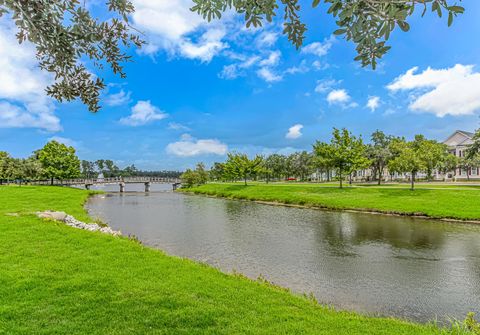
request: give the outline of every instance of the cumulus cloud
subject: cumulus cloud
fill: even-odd
[[[186,126],[179,123],[174,122],[170,122],[168,125],[168,129],[175,130],[179,130],[186,131],[190,130],[190,128]]]
[[[189,157],[203,155],[224,155],[227,153],[228,149],[227,145],[221,142],[216,139],[196,139],[187,134],[183,134],[180,141],[174,142],[167,145],[166,149],[167,153],[177,156],[182,157]]]
[[[114,107],[115,106],[119,106],[127,104],[131,101],[131,92],[126,92],[122,89],[117,93],[107,95],[103,100],[103,101],[106,105]]]
[[[257,72],[257,74],[259,77],[267,82],[275,82],[280,81],[284,78],[282,76],[276,73],[271,69],[267,67],[262,67],[264,68],[260,68]]]
[[[332,90],[327,96],[327,100],[329,104],[343,104],[348,103],[351,99],[351,98],[345,89],[335,89],[337,90]]]
[[[412,91],[412,101],[409,106],[410,109],[415,111],[432,113],[439,117],[447,115],[469,115],[480,109],[480,73],[474,71],[473,65],[465,65],[457,64],[451,68],[441,69],[433,69],[429,67],[421,73],[416,73],[419,67],[414,67],[398,77],[390,84],[386,87],[391,91]]]
[[[299,66],[293,66],[285,70],[285,73],[289,74],[304,73],[308,72],[310,70],[306,63],[306,60],[302,60]]]
[[[368,100],[366,106],[368,108],[373,112],[379,107],[380,103],[380,97],[376,96],[370,96]]]
[[[80,145],[80,143],[76,141],[69,138],[57,136],[53,136],[49,138],[48,141],[55,141],[66,145],[67,146],[71,146],[75,148],[78,148]]]
[[[326,55],[332,46],[334,39],[333,37],[327,39],[323,42],[314,42],[304,46],[301,50],[301,52],[307,54],[311,54],[319,57],[324,56]]]
[[[318,80],[315,88],[315,92],[318,93],[324,93],[332,89],[332,87],[337,85],[341,82],[333,79],[329,79],[327,80]]]
[[[279,50],[275,50],[275,51],[270,52],[269,56],[261,61],[259,63],[260,66],[274,66],[278,65],[279,62],[281,57],[281,53]]]
[[[52,100],[45,93],[45,87],[53,82],[52,77],[39,69],[35,55],[35,48],[27,41],[20,45],[15,37],[16,28],[13,25],[5,22],[0,22],[0,29],[0,128],[38,128],[47,131],[54,132],[62,130],[59,119],[54,113],[54,105]]]
[[[256,42],[257,47],[261,48],[266,47],[270,47],[274,45],[277,42],[279,35],[278,33],[269,31],[264,31],[257,37]]]
[[[284,136],[288,139],[297,139],[301,137],[302,135],[301,129],[302,130],[304,126],[301,124],[296,124],[289,128],[287,134]]]
[[[154,121],[161,120],[167,117],[168,115],[157,107],[152,105],[150,101],[138,101],[136,105],[131,109],[131,115],[120,119],[120,123],[131,126],[137,126],[144,125],[150,123]]]
[[[164,50],[171,55],[179,55],[187,58],[198,59],[202,61],[208,62],[222,50],[229,46],[222,41],[226,33],[222,22],[216,21],[212,23],[208,23],[199,15],[190,10],[192,5],[191,0],[134,0],[135,10],[133,17],[133,22],[138,28],[146,33],[149,44],[141,51],[148,54],[153,54],[160,50]],[[196,38],[192,35],[200,35]]]

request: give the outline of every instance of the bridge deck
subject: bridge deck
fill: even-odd
[[[28,181],[24,180],[15,180],[4,182],[4,184],[14,184],[27,183],[33,185],[55,185],[60,186],[83,185],[112,184],[119,184],[148,183],[152,183],[175,184],[179,184],[181,183],[180,179],[176,178],[152,177],[116,177],[114,178],[83,178],[60,180],[56,179],[42,180],[32,180]]]

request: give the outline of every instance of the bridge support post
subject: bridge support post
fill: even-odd
[[[123,193],[125,192],[125,184],[124,182],[120,182],[119,184],[120,188],[120,192]]]
[[[144,183],[145,185],[145,190],[146,194],[148,192],[150,192],[150,188],[151,184],[150,182],[146,182]]]

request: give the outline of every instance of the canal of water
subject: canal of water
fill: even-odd
[[[170,254],[189,258],[210,264],[226,272],[238,271],[254,279],[261,275],[270,281],[299,293],[313,293],[321,303],[369,314],[393,316],[418,321],[461,319],[470,311],[480,312],[480,226],[401,217],[292,208],[180,194],[169,191],[171,185],[153,185],[152,193],[111,193],[94,197],[87,205],[92,216],[101,218],[113,228],[134,235],[147,245],[164,250]],[[127,189],[142,191],[143,185],[128,185]]]

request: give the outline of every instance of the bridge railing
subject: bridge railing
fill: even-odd
[[[133,176],[131,177],[120,177],[98,178],[87,178],[65,179],[61,180],[57,179],[27,180],[23,179],[10,180],[0,179],[0,184],[15,184],[46,185],[66,186],[77,185],[90,185],[101,184],[126,183],[170,183],[174,184],[182,182],[178,178],[156,177],[137,177]]]

